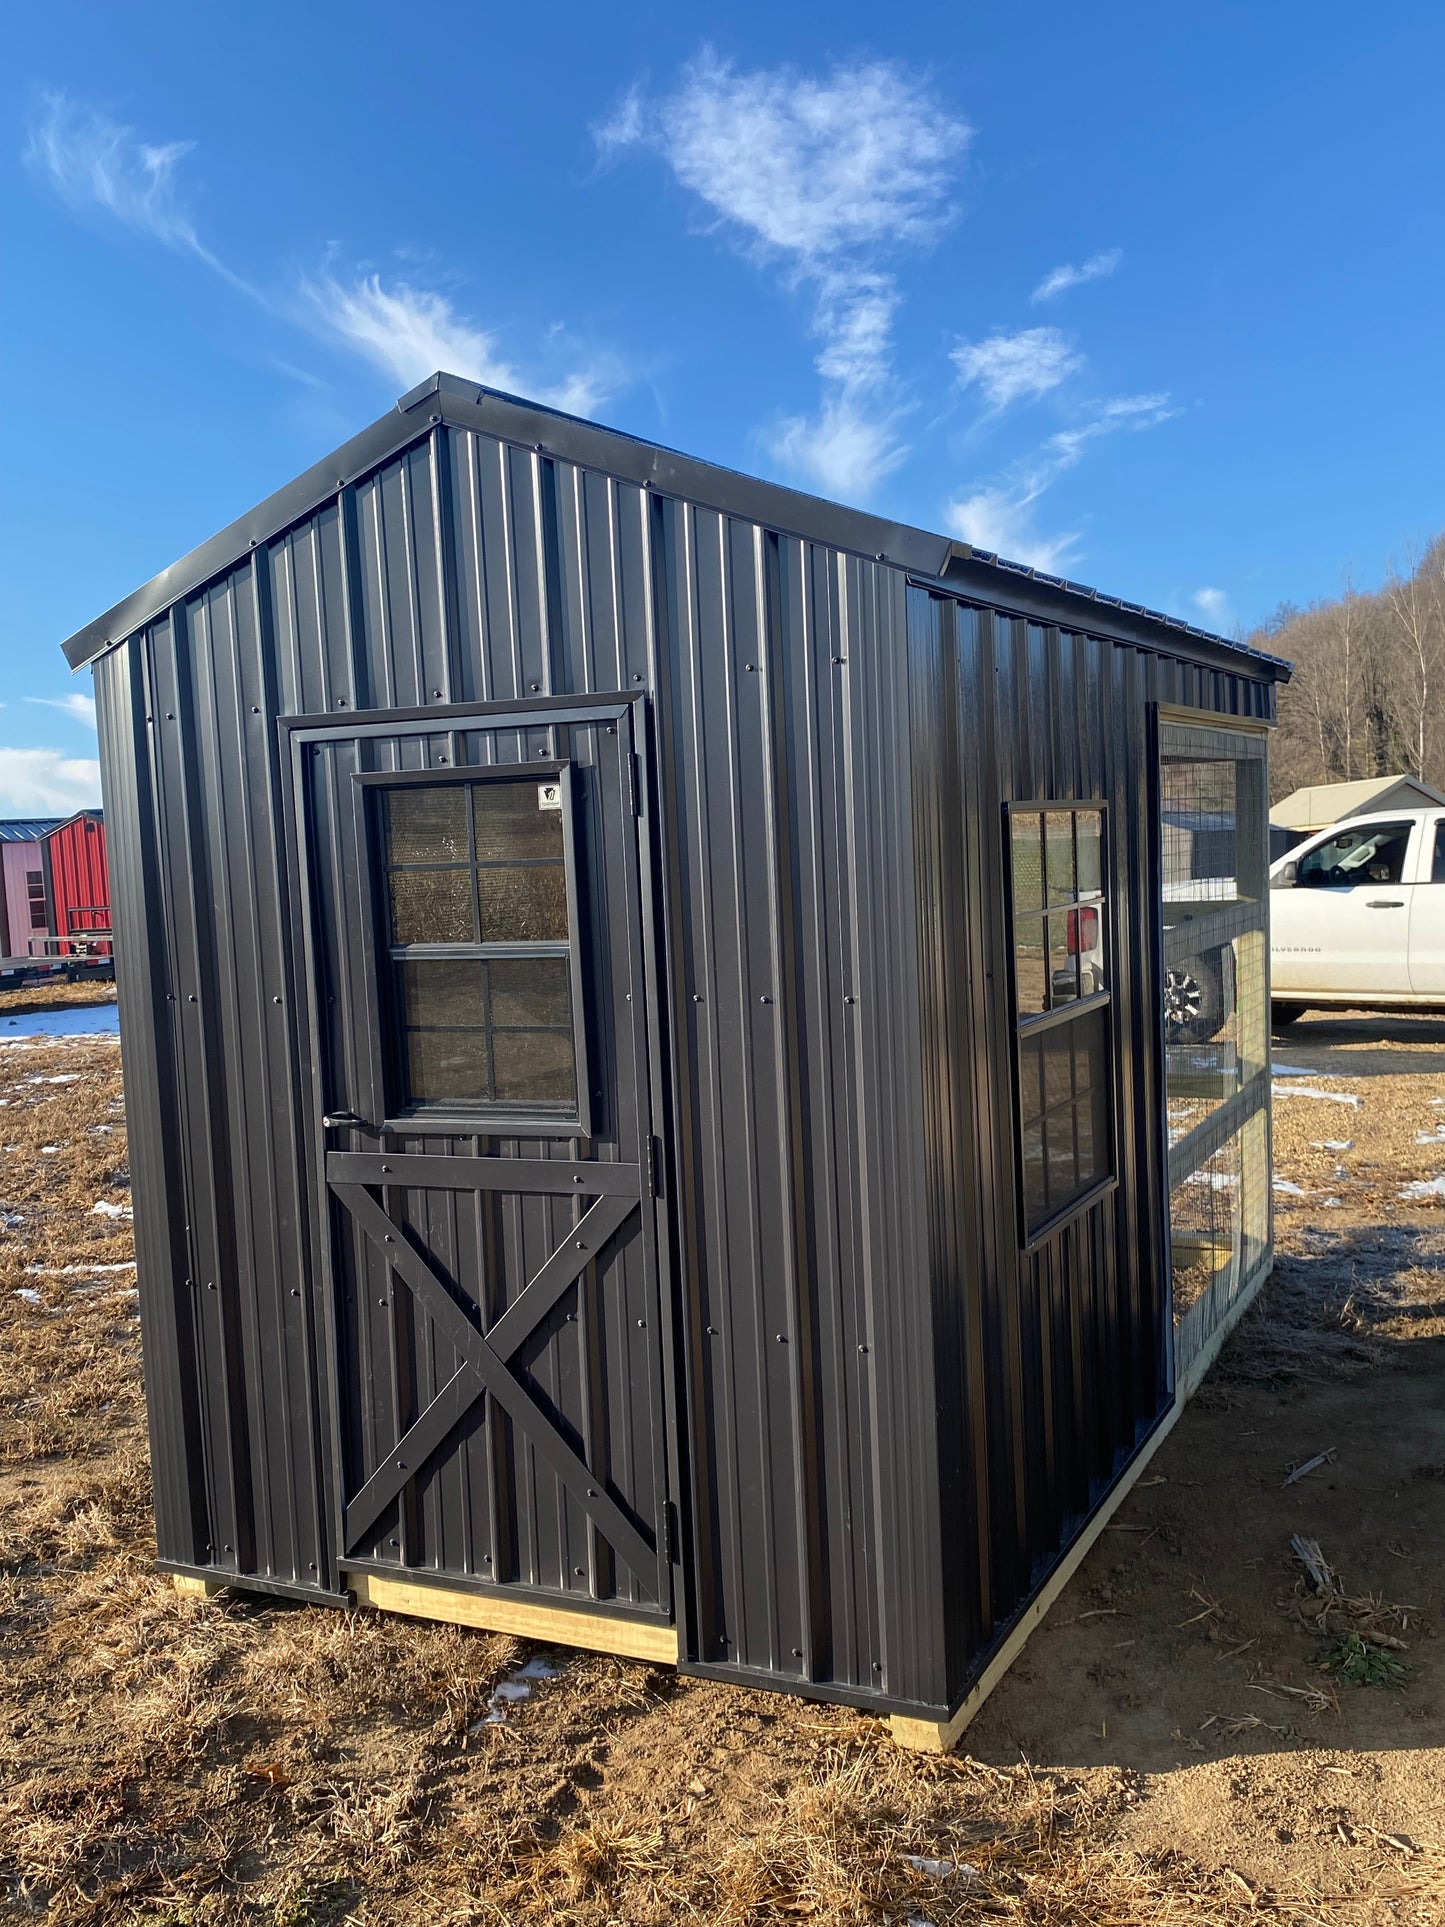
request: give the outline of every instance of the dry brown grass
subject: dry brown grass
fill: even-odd
[[[58,1041],[0,1049],[0,1870],[0,1910],[53,1927],[303,1927],[477,1922],[676,1923],[1012,1922],[1024,1927],[1217,1927],[1246,1922],[1439,1921],[1442,1867],[1431,1849],[1383,1835],[1358,1843],[1368,1877],[1354,1896],[1258,1891],[1241,1874],[1125,1847],[1120,1828],[1141,1794],[1138,1778],[1116,1769],[1046,1772],[900,1754],[882,1723],[857,1714],[723,1688],[614,1660],[574,1655],[501,1725],[485,1722],[491,1692],[528,1650],[509,1638],[240,1597],[181,1598],[154,1572],[136,1314],[130,1271],[130,1227],[91,1208],[127,1200],[117,1045]]]
[[[23,1010],[39,1011],[96,1004],[115,1003],[116,994],[113,980],[92,979],[73,983],[61,981],[37,984],[19,989],[0,992],[0,1015]]]

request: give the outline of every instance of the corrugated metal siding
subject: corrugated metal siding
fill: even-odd
[[[674,1134],[680,1153],[685,1347],[696,1412],[688,1445],[697,1581],[693,1646],[703,1660],[925,1701],[935,1695],[923,1671],[938,1645],[930,1341],[923,1309],[922,1170],[916,1132],[889,1111],[895,1064],[917,1059],[902,576],[477,435],[441,429],[260,550],[102,662],[107,688],[128,664],[153,687],[156,808],[136,796],[119,725],[107,732],[117,811],[156,849],[158,914],[143,936],[178,995],[161,1016],[186,1075],[150,1100],[167,1108],[179,1160],[137,1181],[189,1202],[186,1267],[198,1277],[170,1348],[198,1429],[206,1539],[165,1514],[162,1555],[311,1583],[334,1579],[323,1496],[328,1417],[308,1388],[318,1372],[302,1172],[290,967],[274,716],[647,687],[660,705],[662,866],[674,895],[666,936],[678,1010]],[[157,1295],[168,1289],[159,1252],[147,1262]],[[155,1422],[181,1426],[187,1400],[177,1399]],[[133,956],[146,921],[129,913]]]
[[[1162,1106],[1161,994],[1155,885],[1160,863],[1152,711],[1160,700],[1251,715],[1268,711],[1269,690],[1246,679],[1222,679],[1152,653],[978,609],[914,588],[909,606],[925,1021],[924,1055],[938,1380],[965,1388],[956,1409],[943,1405],[940,1430],[943,1516],[967,1523],[945,1539],[949,1702],[957,1703],[989,1654],[1172,1397]],[[1109,805],[1118,1187],[1028,1251],[1019,1215],[1003,819],[1006,801],[1100,799]]]

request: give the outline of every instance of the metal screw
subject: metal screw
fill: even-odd
[[[252,713],[257,715],[261,714],[259,705],[252,705]]]
[[[166,720],[174,720],[174,712],[166,712]]]
[[[633,672],[632,679],[633,683],[641,683],[643,680],[643,672]]]
[[[540,689],[540,684],[534,680],[529,685],[531,692],[538,693]]]
[[[587,1497],[595,1499],[598,1495],[596,1488],[587,1488]]]
[[[392,1170],[391,1166],[387,1164],[382,1164],[381,1169],[383,1174],[390,1174]]]
[[[282,1004],[283,1000],[281,996],[278,994],[273,996],[273,1003],[278,1006]]]
[[[776,1341],[780,1344],[785,1344],[788,1342],[786,1334],[780,1332],[776,1334]]]
[[[646,1321],[640,1317],[636,1322],[638,1329],[644,1329]]]
[[[581,1251],[588,1249],[585,1242],[579,1239],[575,1241],[575,1248]]]
[[[214,1281],[208,1281],[206,1288],[210,1291],[216,1291],[216,1286]]]
[[[866,1355],[869,1351],[869,1346],[866,1344],[859,1344],[858,1349],[859,1353]]]
[[[575,1566],[574,1571],[575,1575],[579,1577],[585,1577],[585,1568],[581,1566]]]
[[[406,1466],[404,1461],[398,1458],[395,1463],[398,1470],[405,1470]]]
[[[718,1329],[713,1325],[709,1324],[706,1328],[707,1335],[714,1336],[718,1335]]]
[[[318,1569],[316,1562],[309,1562],[309,1569],[312,1573],[316,1573]]]
[[[572,1183],[579,1185],[583,1182],[582,1175],[573,1173]]]
[[[291,1296],[298,1299],[301,1295],[299,1288],[291,1288]]]
[[[881,1673],[883,1670],[883,1666],[882,1662],[876,1661],[873,1664],[872,1670],[876,1673]]]
[[[745,670],[752,673],[755,669],[755,665],[751,662],[745,663]]]
[[[438,424],[442,420],[440,413],[433,413],[429,418],[431,424]]]
[[[803,1658],[803,1649],[794,1647],[792,1651],[793,1656],[799,1658]]]
[[[693,993],[693,1002],[700,1005],[704,1000],[701,993]]]
[[[844,998],[844,1004],[850,1006],[856,1004],[856,996],[847,993]]]
[[[385,1235],[385,1241],[389,1244],[395,1242],[393,1234],[389,1233]]]
[[[773,1000],[771,996],[765,994],[760,996],[759,1000],[761,1004],[767,1005],[772,1003]]]
[[[443,692],[439,689],[434,689],[433,694],[434,698],[441,699]]]

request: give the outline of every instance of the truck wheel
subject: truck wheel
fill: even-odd
[[[1271,1028],[1275,1031],[1281,1031],[1294,1025],[1305,1015],[1308,1007],[1300,1003],[1274,1000],[1271,1004]]]
[[[1222,971],[1219,953],[1215,952],[1188,958],[1166,968],[1164,982],[1166,1044],[1203,1043],[1213,1038],[1223,1026],[1226,1014]]]

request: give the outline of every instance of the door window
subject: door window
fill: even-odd
[[[1307,853],[1298,866],[1297,888],[1346,887],[1361,884],[1398,884],[1402,881],[1412,825],[1409,820],[1365,825],[1344,830]]]
[[[1431,883],[1445,883],[1445,819],[1441,819],[1436,825],[1431,874]]]
[[[531,776],[383,786],[376,797],[394,1066],[402,1110],[555,1115],[557,1123],[577,1119],[579,1090],[573,917],[565,785],[557,775],[540,781]]]

